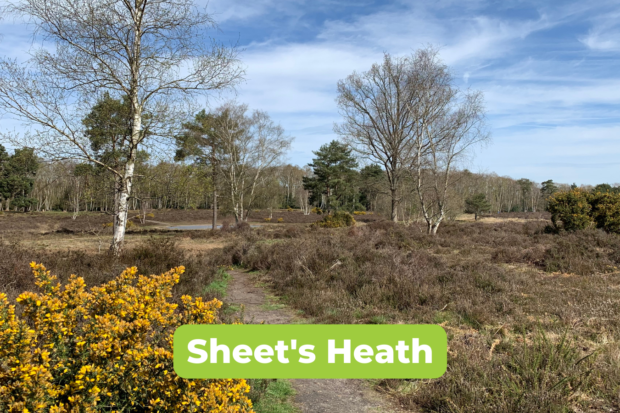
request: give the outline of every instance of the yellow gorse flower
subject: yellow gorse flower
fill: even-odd
[[[159,411],[252,412],[252,403],[247,397],[250,387],[244,379],[208,380],[185,380],[173,373],[172,343],[174,330],[182,324],[218,323],[217,310],[223,304],[217,300],[208,301],[183,295],[181,306],[171,303],[172,289],[185,270],[181,266],[163,274],[148,276],[139,275],[136,267],[128,268],[116,279],[87,291],[84,279],[73,274],[63,288],[44,266],[33,262],[31,266],[41,293],[24,292],[16,300],[22,308],[21,316],[17,317],[14,305],[9,304],[6,294],[0,293],[0,412],[42,412]]]

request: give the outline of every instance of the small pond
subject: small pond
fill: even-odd
[[[208,230],[212,229],[212,225],[211,224],[208,224],[204,225],[185,225],[171,226],[167,227],[167,229],[174,230]],[[223,226],[221,225],[217,225],[217,229],[221,228]],[[261,225],[251,225],[251,227],[258,227]]]

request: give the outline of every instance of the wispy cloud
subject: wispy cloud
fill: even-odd
[[[595,17],[593,26],[586,35],[579,37],[580,41],[590,49],[600,51],[615,52],[620,50],[620,9],[616,10],[616,11]]]
[[[620,96],[617,92],[620,86],[620,9],[616,0],[602,0],[597,2],[512,0],[497,3],[484,0],[441,0],[413,2],[408,0],[289,0],[240,0],[233,2],[221,0],[200,0],[202,5],[207,5],[221,25],[220,37],[240,42],[245,50],[242,57],[247,69],[247,80],[238,90],[237,99],[270,112],[296,139],[290,161],[300,164],[307,163],[319,145],[335,138],[331,126],[340,120],[335,102],[337,81],[356,71],[363,71],[381,59],[383,51],[402,56],[429,44],[438,46],[443,60],[451,67],[460,86],[484,91],[494,145],[477,153],[476,162],[484,170],[538,180],[553,179],[557,181],[587,183],[620,180],[615,159],[620,155]],[[0,41],[0,53],[18,57],[30,40],[14,25],[0,22],[0,32],[4,32],[4,41]]]

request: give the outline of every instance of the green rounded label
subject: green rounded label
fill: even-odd
[[[174,369],[179,376],[186,378],[218,379],[223,378],[415,378],[423,379],[440,377],[445,373],[447,365],[447,337],[443,327],[436,325],[183,325],[176,330],[174,336]]]

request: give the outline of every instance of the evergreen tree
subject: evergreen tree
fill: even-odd
[[[601,184],[599,184],[594,187],[592,191],[594,193],[605,193],[616,194],[620,193],[620,187],[613,187],[609,184],[605,183]]]
[[[226,123],[226,119],[222,119],[228,116],[228,112],[223,112],[219,114],[211,114],[203,110],[196,114],[194,120],[183,124],[183,132],[179,135],[175,137],[176,141],[177,149],[175,156],[175,160],[192,159],[198,165],[209,169],[212,188],[212,208],[213,212],[212,221],[212,229],[217,228],[217,212],[218,206],[217,179],[220,154],[220,143],[218,137],[220,133],[217,129],[219,125]]]
[[[105,93],[101,99],[93,106],[91,110],[82,121],[85,128],[85,133],[95,157],[100,162],[97,166],[106,165],[111,169],[121,172],[127,162],[132,131],[132,123],[130,103],[126,95],[119,99],[112,98],[109,93]],[[141,132],[142,135],[149,135],[148,122],[150,118],[149,114],[144,114],[142,120],[146,126]],[[145,151],[137,151],[137,162],[144,162],[149,157]]]
[[[128,210],[121,207],[119,196],[127,182],[123,183],[123,177],[127,175],[127,167],[132,167],[132,183],[134,178],[134,170],[142,169],[149,156],[146,151],[137,149],[132,145],[132,129],[133,121],[131,111],[131,103],[126,95],[117,100],[106,92],[97,102],[82,120],[85,134],[90,144],[94,167],[86,170],[88,163],[80,164],[74,176],[80,176],[100,174],[112,174],[114,181],[114,191],[116,195],[114,201],[114,222],[115,234],[117,231],[118,215],[123,214],[122,222],[126,222]],[[143,112],[141,119],[143,125],[139,136],[141,140],[150,135],[149,130],[149,121],[152,117],[147,113]],[[142,174],[137,174],[136,178]]]
[[[323,202],[322,197],[325,196],[324,210],[331,210],[341,208],[348,203],[353,209],[357,203],[355,188],[355,179],[357,175],[356,169],[358,165],[355,159],[352,155],[352,150],[345,145],[337,141],[333,141],[328,144],[322,145],[318,151],[314,152],[315,156],[314,161],[308,165],[313,168],[314,177],[303,177],[304,189],[311,191],[310,203],[319,205]]]
[[[551,179],[546,181],[542,182],[541,187],[541,191],[545,199],[546,199],[558,191],[558,188],[556,184]]]
[[[465,201],[465,213],[474,213],[476,222],[480,213],[487,212],[491,209],[491,204],[487,201],[485,193],[479,193],[468,197]]]
[[[5,202],[5,209],[8,211],[11,207],[28,209],[36,203],[36,200],[30,197],[34,184],[35,175],[39,167],[39,162],[32,148],[16,149],[13,155],[9,156],[4,147],[0,146],[0,196]]]

